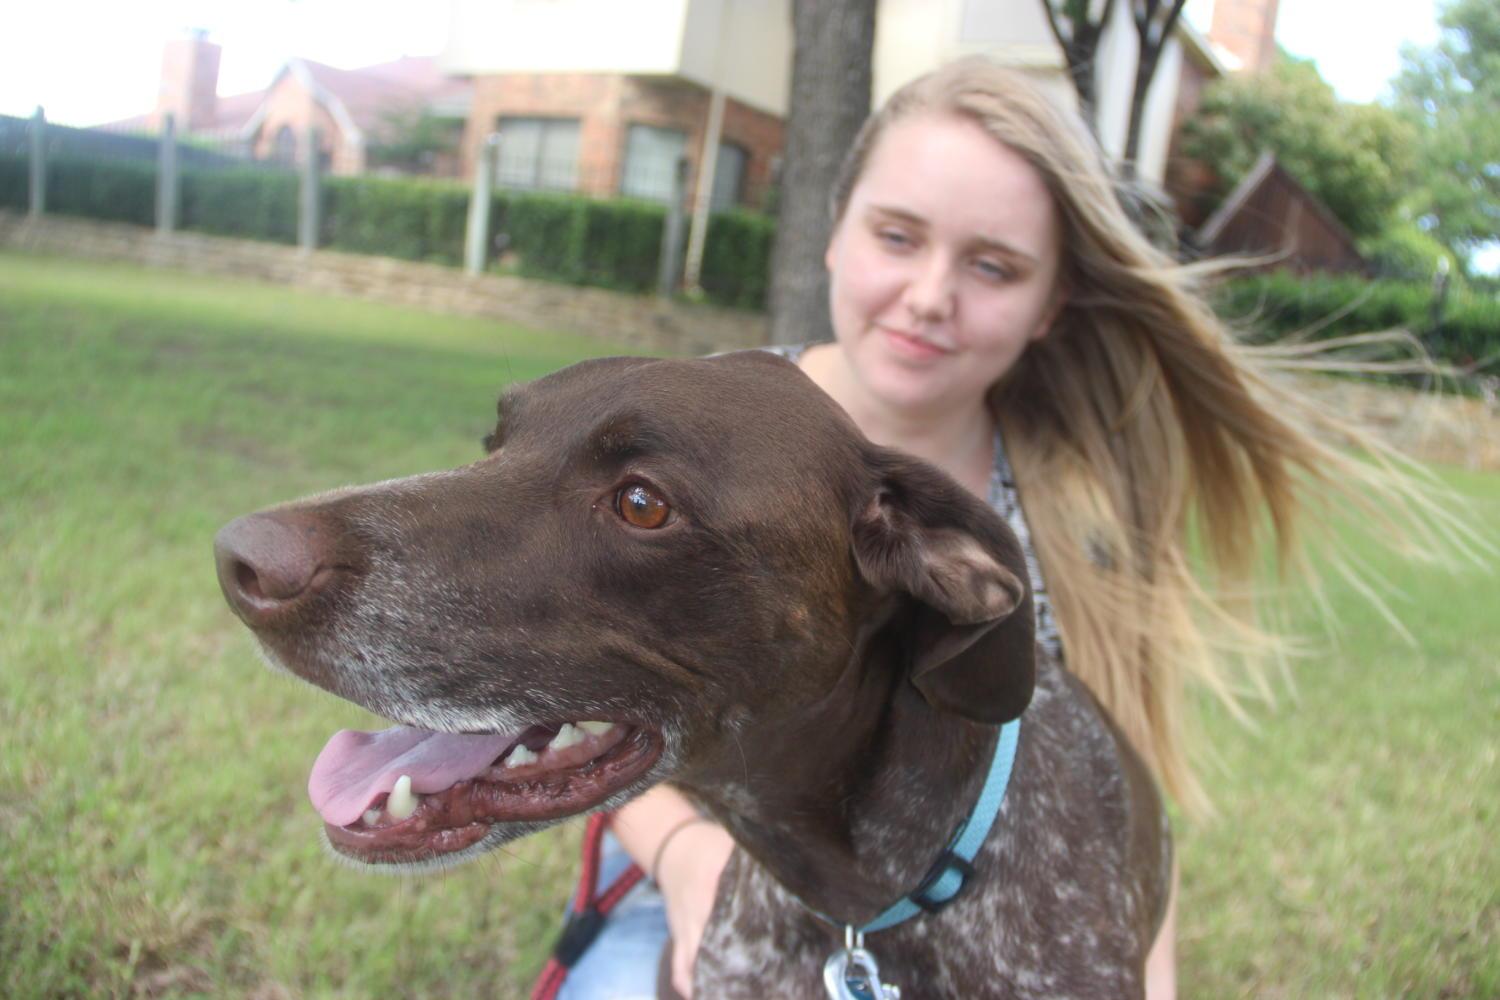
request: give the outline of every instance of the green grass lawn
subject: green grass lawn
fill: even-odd
[[[478,863],[429,878],[370,878],[340,867],[325,854],[304,787],[310,763],[333,729],[381,724],[357,709],[266,670],[220,596],[210,555],[213,532],[238,513],[314,490],[456,464],[476,457],[501,386],[610,349],[598,342],[216,279],[0,253],[0,823],[0,994],[7,996],[523,996],[542,959],[575,866],[577,826],[532,838]],[[1181,976],[1184,997],[1500,996],[1500,861],[1494,831],[1500,797],[1500,580],[1477,570],[1417,569],[1372,552],[1369,557],[1406,594],[1397,606],[1418,642],[1404,645],[1351,591],[1332,591],[1345,629],[1297,669],[1297,689],[1249,730],[1210,707],[1205,721],[1221,761],[1208,774],[1221,814],[1216,822],[1182,827]],[[1494,524],[1500,477],[1443,472]]]

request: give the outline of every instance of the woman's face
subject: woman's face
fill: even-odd
[[[918,114],[888,126],[870,156],[831,239],[825,258],[831,277],[831,315],[836,336],[859,386],[882,404],[915,414],[972,405],[1013,365],[1029,342],[1044,336],[1059,308],[1060,231],[1052,198],[1036,169],[969,120],[952,115]]]

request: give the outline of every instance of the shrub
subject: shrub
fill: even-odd
[[[581,284],[583,273],[583,243],[586,221],[581,209],[581,199],[562,195],[524,194],[513,197],[507,206],[502,228],[509,240],[509,246],[520,258],[520,273],[527,276]]]
[[[298,176],[290,171],[246,167],[226,170],[183,170],[181,177],[181,227],[214,234],[292,244],[297,242]]]
[[[663,205],[634,199],[585,200],[582,244],[583,254],[582,269],[583,283],[633,292],[648,292],[657,288],[660,257],[663,249],[667,211]]]
[[[521,274],[531,277],[638,292],[655,288],[667,210],[659,204],[631,199],[597,200],[574,195],[529,193],[511,196],[506,206],[502,227],[519,258]]]
[[[730,211],[711,216],[706,235],[700,282],[709,300],[721,305],[758,310],[765,310],[769,281],[771,247],[774,243],[775,221],[768,216],[742,211]]]
[[[29,164],[24,156],[0,155],[0,207],[24,211],[29,205]]]
[[[322,244],[331,248],[358,253],[387,255],[403,259],[457,265],[463,261],[469,194],[468,188],[456,182],[405,178],[360,177],[325,178],[322,188]]]
[[[495,232],[504,233],[526,276],[640,293],[655,289],[668,212],[661,204],[633,199],[596,199],[570,194],[504,192],[495,194],[490,221]],[[323,179],[320,245],[351,252],[454,265],[462,263],[469,198],[468,186],[452,181],[361,176]],[[297,242],[299,179],[295,171],[248,165],[229,168],[184,167],[181,175],[179,224],[182,229],[289,244]],[[110,159],[58,159],[49,162],[48,211],[152,226],[155,218],[155,167],[152,163]],[[741,210],[714,214],[708,224],[700,280],[708,301],[733,308],[764,309],[775,221],[766,216]],[[24,156],[0,156],[0,205],[24,210],[28,200],[28,162]]]
[[[1500,299],[1450,290],[1441,315],[1434,324],[1433,289],[1426,283],[1366,280],[1347,276],[1296,276],[1280,272],[1233,279],[1224,285],[1216,299],[1222,315],[1249,327],[1252,340],[1267,341],[1323,326],[1314,336],[1322,338],[1401,328],[1412,332],[1436,360],[1464,367],[1488,359],[1487,371],[1500,364]]]
[[[46,210],[58,214],[80,216],[111,221],[151,225],[155,222],[156,172],[153,164],[129,161],[95,161],[76,159],[52,158],[46,164]],[[29,185],[29,165],[24,159],[21,163],[23,185]],[[21,199],[23,205],[29,196],[23,186]]]
[[[1409,281],[1429,281],[1437,269],[1439,260],[1449,257],[1448,251],[1432,234],[1423,230],[1414,223],[1408,222],[1390,228],[1374,237],[1360,243],[1360,250],[1380,277]]]

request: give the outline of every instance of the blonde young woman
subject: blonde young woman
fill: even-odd
[[[1183,681],[1195,677],[1227,696],[1231,662],[1271,648],[1250,600],[1253,567],[1268,540],[1291,562],[1294,528],[1318,491],[1388,491],[1379,465],[1349,461],[1292,422],[1301,409],[1262,378],[1203,301],[1196,275],[1155,248],[1132,225],[1086,129],[1022,78],[979,60],[965,60],[906,85],[866,123],[848,157],[833,200],[835,226],[826,256],[835,342],[789,352],[803,370],[847,410],[867,437],[929,460],[1002,510],[1029,550],[1042,641],[1056,643],[1068,668],[1090,685],[1174,797],[1189,810],[1203,803],[1182,743]],[[689,996],[692,962],[733,842],[670,787],[660,787],[621,809],[613,828],[625,851],[652,874],[660,891],[624,908],[575,970],[563,997],[653,996],[656,961],[669,932],[674,944],[673,984]],[[1175,996],[1174,904],[1147,962],[1148,997]],[[1197,530],[1203,576],[1189,567],[1188,526]]]

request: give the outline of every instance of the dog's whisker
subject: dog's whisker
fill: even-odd
[[[743,777],[747,788],[750,783],[750,772],[748,762],[748,758],[744,750],[742,741],[737,730],[731,728],[730,732],[734,739],[736,747],[739,751],[742,761]]]

